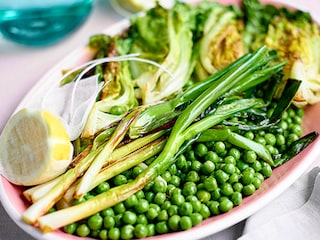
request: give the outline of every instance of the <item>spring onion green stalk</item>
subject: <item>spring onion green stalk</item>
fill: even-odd
[[[94,179],[90,186],[88,187],[88,191],[92,190],[93,188],[97,186],[101,183],[108,180],[124,171],[129,169],[137,165],[154,156],[160,152],[163,148],[166,141],[166,138],[160,138],[149,144],[141,148],[135,152],[128,155],[120,159],[114,161],[102,169]],[[73,198],[75,190],[76,190],[77,184],[74,184],[66,193],[62,199],[66,202],[70,202],[75,198]]]
[[[250,58],[250,54],[245,54],[227,67],[221,70],[215,74],[211,76],[206,79],[195,84],[191,87],[175,98],[155,105],[152,105],[139,115],[137,119],[131,124],[129,132],[129,137],[134,138],[139,137],[139,136],[149,132],[167,123],[180,114],[183,111],[178,108],[192,100],[193,100],[203,92],[211,84],[219,79],[225,74],[230,71],[234,71],[238,68]]]
[[[167,123],[180,114],[182,110],[178,110],[184,105],[193,100],[209,87],[209,85],[220,79],[219,81],[223,81],[225,73],[235,71],[250,58],[250,54],[244,54],[244,55],[222,70],[204,80],[197,83],[180,95],[173,99],[150,107],[139,116],[130,127],[129,134],[131,138],[134,138],[153,130]],[[228,96],[242,92],[249,88],[265,81],[275,74],[280,72],[286,62],[282,62],[266,68],[257,70],[260,67],[256,65],[256,69],[255,73],[250,75],[233,88],[226,96]],[[261,61],[261,62],[263,66],[263,61]]]
[[[231,89],[257,70],[265,65],[269,64],[268,53],[267,48],[263,47],[253,53],[248,61],[232,72],[228,72],[219,79],[213,83],[198,97],[192,102],[186,108],[178,117],[174,124],[165,146],[158,156],[134,181],[111,189],[75,206],[57,211],[41,217],[38,220],[40,228],[43,232],[48,232],[84,218],[123,201],[133,194],[142,189],[148,183],[153,180],[171,165],[175,161],[175,157],[181,146],[183,146],[184,142],[204,131],[210,128],[236,113],[255,106],[260,102],[252,100],[250,104],[244,104],[239,99],[239,104],[232,103],[221,106],[220,110],[215,111],[207,117],[202,118],[199,122],[193,123],[207,108],[218,100]]]
[[[123,139],[126,134],[129,127],[131,123],[138,115],[141,110],[140,108],[136,108],[135,110],[131,112],[121,120],[118,126],[105,147],[102,150],[95,158],[93,162],[91,163],[89,167],[83,175],[74,195],[75,199],[80,199],[88,190],[89,187],[101,169],[106,159],[110,157],[113,151],[116,147]]]

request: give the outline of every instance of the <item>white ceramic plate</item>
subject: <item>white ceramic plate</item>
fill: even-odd
[[[298,156],[273,171],[273,175],[263,183],[261,188],[252,195],[243,199],[243,203],[229,212],[208,219],[204,221],[199,225],[187,231],[167,234],[150,238],[151,239],[171,240],[180,239],[189,240],[199,239],[218,232],[231,226],[250,216],[270,202],[278,196],[300,177],[314,162],[319,156],[320,139],[317,139],[312,145]],[[0,199],[9,216],[14,220],[17,225],[36,239],[51,240],[68,240],[84,239],[78,237],[66,234],[59,230],[52,233],[43,234],[37,229],[22,222],[21,216],[28,206],[22,195],[23,188],[14,185],[8,182],[5,178],[0,177]],[[17,109],[27,106],[32,105],[34,101],[44,94],[47,89],[54,85],[57,85],[61,75],[61,70],[74,67],[90,59],[91,55],[90,51],[84,47],[80,47],[61,61],[37,83],[21,102]],[[307,108],[303,123],[303,129],[305,133],[312,131],[320,131],[320,125],[314,119],[320,119],[320,104]],[[320,5],[315,5],[308,1],[294,0],[290,0],[290,6],[311,12],[315,20],[319,23],[320,15],[316,15],[316,12],[320,13]],[[114,34],[120,31],[130,23],[125,20],[104,31],[105,33]],[[223,2],[228,4],[239,2],[236,0],[224,0]],[[286,0],[272,1],[282,3]]]

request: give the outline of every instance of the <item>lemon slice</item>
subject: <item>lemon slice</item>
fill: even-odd
[[[73,147],[70,141],[68,133],[61,120],[53,114],[47,111],[28,109],[22,109],[11,117],[5,127],[0,138],[0,158],[1,174],[11,182],[18,185],[30,186],[40,184],[50,180],[56,177],[65,171],[68,167],[72,159]]]

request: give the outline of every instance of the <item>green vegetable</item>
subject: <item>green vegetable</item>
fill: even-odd
[[[199,60],[196,66],[195,72],[196,72],[198,79],[203,79],[224,68],[244,54],[244,46],[241,35],[241,24],[238,20],[238,13],[232,9],[222,5],[215,4],[209,8],[211,10],[207,13],[207,17],[204,23],[203,30],[201,39],[199,41]]]
[[[284,79],[297,79],[303,81],[294,99],[294,104],[300,107],[315,103],[319,101],[320,82],[320,34],[319,27],[312,20],[310,14],[299,10],[291,11],[286,8],[278,8],[269,4],[262,4],[257,0],[243,0],[243,8],[245,19],[244,39],[249,50],[258,48],[262,45],[266,45],[270,49],[276,50],[280,58],[280,61],[286,60],[288,63],[284,69]]]
[[[230,117],[237,112],[256,106],[261,106],[261,101],[253,98],[240,100],[223,104],[217,108],[217,110],[194,123],[194,122],[208,107],[216,102],[222,96],[240,82],[247,79],[256,69],[269,64],[268,52],[266,48],[261,48],[249,57],[250,59],[234,71],[228,72],[212,84],[190,104],[186,108],[178,117],[172,129],[166,144],[164,148],[156,159],[133,181],[128,183],[111,189],[77,205],[40,217],[38,221],[42,230],[46,232],[90,215],[95,212],[98,212],[106,208],[117,204],[126,199],[146,186],[147,183],[153,180],[158,176],[172,164],[179,149],[186,140],[190,139],[196,135]],[[142,208],[143,204],[138,204],[139,208],[139,212],[146,212],[147,208]],[[204,218],[208,217],[204,210]]]
[[[163,67],[169,70],[173,74],[171,76],[159,69],[153,68],[142,63],[130,62],[130,69],[133,75],[134,81],[138,87],[139,96],[142,100],[142,104],[150,104],[167,98],[172,95],[180,92],[188,80],[193,68],[192,53],[193,44],[192,37],[192,33],[189,27],[185,22],[186,20],[182,15],[186,13],[174,7],[168,11],[159,5],[149,10],[145,16],[135,18],[131,20],[131,25],[129,31],[133,41],[130,53],[139,53],[142,58],[147,58],[159,63]]]

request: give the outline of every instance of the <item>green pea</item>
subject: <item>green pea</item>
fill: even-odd
[[[168,217],[168,213],[167,210],[163,209],[158,213],[157,220],[160,221],[167,221],[169,216]]]
[[[201,169],[202,163],[200,161],[196,160],[194,161],[192,161],[191,164],[191,170],[198,171],[202,170]]]
[[[237,161],[234,157],[229,155],[230,156],[226,156],[224,159],[224,162],[227,164],[233,164],[235,167],[235,165],[237,162]]]
[[[120,229],[118,228],[111,228],[108,232],[108,238],[113,240],[117,240],[120,239]]]
[[[229,178],[229,175],[225,172],[222,170],[220,169],[215,172],[215,177],[218,182],[221,183],[227,182]]]
[[[122,221],[123,213],[121,213],[114,216],[115,223],[115,227],[119,227],[122,226]]]
[[[178,215],[172,215],[168,220],[168,226],[170,230],[174,231],[178,231],[180,227],[180,220],[182,218]]]
[[[255,136],[253,132],[249,131],[247,132],[245,132],[244,136],[249,139],[252,140],[253,140]]]
[[[288,128],[288,123],[283,119],[279,121],[281,122],[278,123],[278,126],[284,130],[287,130]]]
[[[113,216],[110,216],[108,215],[104,217],[103,220],[103,224],[104,228],[109,229],[113,228],[115,225],[115,220]]]
[[[264,176],[269,177],[272,175],[272,169],[270,165],[268,164],[263,164],[261,171],[260,171]]]
[[[254,140],[254,141],[263,145],[266,145],[266,141],[264,137],[262,136],[256,136]]]
[[[179,208],[179,211],[180,215],[184,216],[188,216],[192,214],[193,210],[193,207],[191,203],[189,202],[184,202],[184,204],[183,202]]]
[[[190,170],[186,177],[186,181],[193,182],[198,182],[200,179],[199,174],[195,171],[192,170],[191,172]]]
[[[217,189],[218,186],[217,181],[213,176],[210,176],[208,177],[203,180],[204,188],[205,189],[210,192],[211,192],[216,189]]]
[[[177,168],[181,170],[187,167],[187,161],[186,157],[182,154],[180,155],[179,155],[176,161],[176,164]]]
[[[166,197],[166,193],[162,192],[158,192],[155,196],[154,198],[154,202],[159,205],[163,204],[166,200],[167,199]]]
[[[99,237],[99,239],[103,240],[107,240],[108,238],[108,231],[105,229],[104,229],[100,231],[98,235]]]
[[[218,155],[225,152],[226,148],[226,146],[224,142],[220,141],[216,142],[215,141],[214,147],[215,153],[216,151]]]
[[[264,181],[264,177],[263,174],[259,173],[261,172],[256,172],[255,174],[255,178],[258,178],[262,183]]]
[[[173,189],[173,190],[171,195],[178,194],[182,194],[182,190],[180,188],[177,188]]]
[[[223,183],[221,186],[221,193],[226,196],[228,196],[232,194],[233,192],[233,188],[231,184],[229,183]]]
[[[139,199],[138,203],[134,208],[137,213],[144,213],[148,211],[149,207],[149,202],[145,199]]]
[[[235,183],[233,185],[234,192],[242,192],[243,186],[243,184],[239,182]]]
[[[171,204],[172,203],[168,200],[167,200],[161,205],[161,209],[168,210],[170,208]]]
[[[221,196],[221,192],[220,188],[216,188],[218,189],[213,190],[211,194],[212,195],[212,199],[215,200],[219,199]]]
[[[228,155],[234,158],[236,161],[240,159],[241,155],[241,152],[236,148],[230,148],[228,152]]]
[[[115,213],[117,214],[124,213],[126,210],[125,206],[123,202],[121,202],[117,204],[113,207]]]
[[[129,224],[134,225],[136,223],[137,217],[135,213],[131,211],[126,211],[123,215],[122,221],[126,224]]]
[[[242,172],[243,171],[250,166],[249,165],[249,164],[243,161],[239,160],[236,165],[238,169]]]
[[[137,238],[144,238],[148,236],[148,229],[146,225],[142,224],[137,224],[135,227],[134,232],[134,236]]]
[[[180,228],[183,230],[187,230],[191,228],[192,226],[192,221],[190,217],[188,216],[182,216],[180,220]]]
[[[225,163],[227,164],[223,165],[222,170],[228,174],[232,174],[235,173],[236,169],[236,166],[232,163]]]
[[[81,237],[85,237],[89,235],[90,233],[90,228],[85,224],[81,224],[77,227],[76,231],[77,235]]]
[[[273,146],[276,144],[277,140],[276,136],[274,134],[270,133],[266,133],[264,137],[266,141],[267,144]]]
[[[211,195],[208,191],[204,190],[199,190],[197,193],[197,198],[198,198],[200,202],[204,203],[208,202],[211,198]]]
[[[243,186],[242,192],[245,196],[252,195],[255,191],[256,190],[254,185],[251,183],[250,184]]]
[[[233,202],[227,198],[223,199],[219,204],[219,210],[222,212],[226,212],[230,211],[233,207]]]
[[[161,180],[156,180],[153,185],[152,188],[155,193],[159,192],[164,193],[165,193],[167,189],[167,185],[165,181]]]
[[[206,161],[210,161],[215,162],[213,163],[219,162],[220,159],[217,153],[213,151],[208,151],[204,157],[204,158]]]
[[[96,188],[97,189],[95,189],[98,194],[104,192],[108,191],[110,189],[110,185],[109,183],[105,181],[105,182],[100,183]]]
[[[161,177],[166,181],[164,182],[169,182],[171,178],[172,174],[171,175],[170,171],[166,170],[168,171],[165,171],[162,175],[161,173]]]
[[[190,216],[192,222],[192,226],[195,226],[201,223],[203,219],[202,215],[199,213],[192,213]]]
[[[63,227],[64,232],[71,234],[74,234],[77,228],[78,224],[76,223],[72,223],[70,224],[69,224]]]
[[[230,198],[234,205],[238,206],[239,205],[242,203],[242,194],[239,192],[233,192]]]
[[[121,239],[127,240],[128,239],[132,239],[134,235],[134,227],[131,225],[126,225],[122,227],[120,231],[120,235]]]
[[[210,210],[210,212],[214,215],[219,215],[220,213],[219,204],[220,204],[219,202],[214,200],[214,201],[207,202],[209,203],[207,205]]]
[[[155,225],[151,223],[147,225],[148,231],[148,237],[154,236],[156,231],[155,230]]]
[[[171,205],[167,211],[169,216],[177,215],[179,211],[179,207],[176,205]]]
[[[209,175],[213,172],[215,168],[215,164],[211,161],[206,161],[202,164],[201,169],[202,173],[205,175]]]
[[[169,168],[170,169],[168,169],[172,176],[173,175],[174,175],[178,173],[178,170],[176,164],[172,164]]]
[[[256,171],[254,172],[258,172],[262,169],[262,165],[260,161],[257,160],[253,162],[249,165]]]
[[[196,156],[194,150],[188,150],[190,151],[186,151],[185,154],[186,160],[191,161],[195,161],[196,160]]]
[[[85,199],[88,200],[93,197],[95,196],[91,193],[93,192],[87,192],[84,196]],[[51,209],[48,211],[52,211],[52,209]]]
[[[145,214],[139,214],[137,217],[137,222],[136,220],[137,224],[144,224],[144,225],[148,224],[148,220]]]
[[[183,187],[182,192],[183,195],[186,196],[193,195],[197,193],[197,185],[193,182],[186,182]]]
[[[127,183],[128,181],[126,176],[122,174],[118,174],[120,175],[116,175],[113,180],[113,182],[115,186],[119,186]]]
[[[113,115],[121,115],[126,112],[126,109],[124,107],[120,106],[112,106],[110,110],[110,113]]]
[[[145,192],[145,199],[149,202],[153,202],[155,197],[155,193],[153,192]]]
[[[139,199],[143,199],[145,196],[144,191],[140,190],[139,191],[135,193],[136,197]]]
[[[172,204],[180,206],[184,201],[185,203],[185,197],[181,194],[173,194],[171,198],[171,202]]]
[[[228,183],[233,184],[238,182],[241,176],[241,175],[236,173],[232,173],[229,178],[228,181]]]
[[[86,198],[82,197],[79,199],[73,199],[72,203],[73,205],[77,205],[81,203],[86,201]]]
[[[245,162],[249,163],[253,163],[255,160],[256,162],[257,156],[255,152],[251,150],[247,150],[246,152],[245,150],[244,157]]]
[[[155,226],[155,229],[158,234],[164,234],[169,232],[169,229],[167,224],[166,221],[160,221],[162,222],[157,222]]]
[[[208,151],[208,149],[206,145],[202,143],[200,143],[196,145],[195,150],[195,154],[200,157],[204,157]]]
[[[96,215],[92,215],[87,221],[88,227],[92,230],[97,230],[101,228],[103,224],[103,217],[102,217],[98,214],[94,214]]]
[[[124,202],[124,204],[126,208],[131,208],[138,204],[138,199],[136,195],[132,195],[128,197]]]
[[[207,205],[203,204],[202,203],[201,209],[199,213],[202,215],[203,219],[205,219],[209,217],[211,213],[210,214],[210,210]]]
[[[180,177],[176,175],[172,175],[171,179],[170,179],[169,183],[177,187],[179,187],[181,182],[181,178]]]
[[[111,208],[107,208],[101,211],[101,214],[103,217],[108,216],[114,216],[115,214],[113,208],[109,207]]]
[[[245,185],[249,184],[253,181],[254,177],[254,173],[251,171],[247,169],[243,171],[241,178],[241,182]]]
[[[276,142],[277,146],[280,146],[285,145],[286,141],[286,140],[285,136],[281,135],[282,134],[277,134],[276,137]]]
[[[197,199],[193,201],[190,201],[191,205],[192,203],[193,212],[200,212],[202,207],[202,204],[200,200]]]
[[[177,187],[171,184],[168,184],[167,189],[166,195],[167,194],[169,196],[171,196],[173,193],[175,188],[176,190]]]
[[[252,182],[253,186],[254,184],[255,189],[259,189],[261,187],[262,181],[258,178],[255,177]]]
[[[154,203],[150,203],[149,206],[149,208],[153,208],[157,210],[159,212],[161,209],[162,208],[158,205]]]
[[[135,178],[136,177],[143,172],[143,169],[139,166],[135,166],[132,170],[133,177]]]

